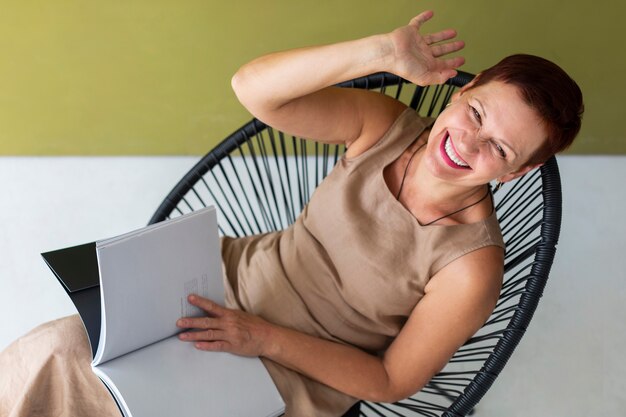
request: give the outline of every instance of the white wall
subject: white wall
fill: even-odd
[[[135,157],[99,158],[6,158],[0,158],[0,269],[0,350],[24,332],[44,321],[75,313],[73,305],[40,256],[43,252],[114,236],[146,225],[159,203],[171,188],[198,158],[192,157],[139,158]]]
[[[586,157],[566,156],[559,159],[564,189],[564,210],[562,234],[552,274],[534,319],[514,356],[479,406],[478,416],[543,416],[584,417],[603,414],[620,415],[626,408],[626,367],[622,352],[626,342],[626,286],[624,282],[626,266],[626,220],[622,213],[626,198],[622,183],[626,175],[626,157]],[[101,158],[0,158],[0,335],[0,349],[39,323],[73,313],[73,306],[39,255],[41,252],[112,236],[145,225],[164,195],[197,159],[193,157]]]

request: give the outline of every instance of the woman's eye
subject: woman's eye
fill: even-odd
[[[506,158],[506,153],[503,148],[499,144],[495,143],[494,142],[494,146],[496,150],[502,158]]]
[[[475,107],[474,107],[470,105],[470,109],[472,113],[473,116],[479,124],[482,124],[482,119],[480,114]]]

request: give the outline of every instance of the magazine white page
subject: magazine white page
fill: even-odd
[[[195,349],[191,343],[182,342],[174,336],[165,340],[107,362],[94,368],[94,372],[110,387],[116,397],[125,417],[162,417],[185,416],[228,417],[272,417],[280,415],[284,412],[284,404],[270,377],[259,359],[241,357],[226,353],[208,352]]]
[[[187,303],[187,296],[192,293],[207,297],[223,305],[224,291],[222,277],[221,257],[215,208],[210,207],[114,238],[97,242],[96,247],[99,267],[102,315],[100,342],[92,364],[97,365],[119,356],[176,334],[181,330],[175,325],[177,319],[184,316],[201,316],[203,311]]]

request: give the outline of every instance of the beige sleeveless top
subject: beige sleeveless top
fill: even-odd
[[[274,323],[330,340],[353,345],[375,354],[384,351],[399,332],[415,306],[424,294],[424,288],[431,277],[448,263],[468,252],[490,245],[504,246],[495,213],[478,223],[447,226],[421,226],[416,219],[390,192],[383,177],[383,169],[397,159],[433,120],[420,118],[412,109],[407,109],[394,123],[388,132],[370,149],[354,158],[342,158],[315,191],[310,201],[293,225],[284,231],[238,239],[222,238],[222,248],[226,279],[226,304],[258,315]],[[287,405],[286,414],[292,416],[340,416],[357,400],[268,360],[263,360]]]

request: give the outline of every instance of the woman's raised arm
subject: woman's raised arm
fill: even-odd
[[[442,57],[462,49],[464,45],[461,41],[446,42],[456,37],[456,32],[451,29],[423,36],[419,32],[421,25],[434,15],[430,10],[413,18],[410,23],[389,33],[328,45],[309,47],[274,53],[255,59],[239,69],[232,79],[232,86],[241,103],[256,117],[274,127],[295,135],[327,142],[348,144],[364,135],[380,137],[405,106],[380,94],[364,91],[334,88],[330,86],[343,81],[377,72],[391,72],[420,85],[442,83],[456,74],[455,69],[465,61],[460,57],[446,59]]]

